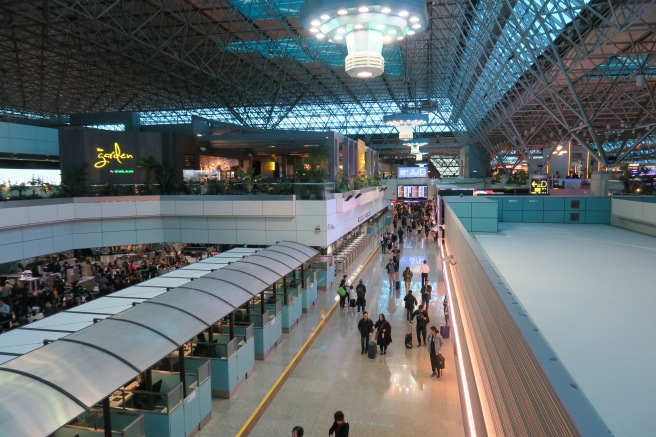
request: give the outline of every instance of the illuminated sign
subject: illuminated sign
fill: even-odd
[[[134,174],[134,170],[132,169],[117,169],[115,170],[109,170],[110,173],[117,174]]]
[[[428,185],[398,185],[397,192],[397,197],[404,199],[424,199],[428,197]]]
[[[428,178],[428,171],[427,167],[398,167],[398,178]]]
[[[102,148],[96,148],[97,156],[99,160],[94,164],[94,168],[102,168],[104,167],[113,160],[119,164],[123,164],[123,160],[129,159],[133,159],[135,157],[132,155],[127,153],[123,153],[118,143],[114,142],[114,150],[108,153]]]
[[[535,195],[549,195],[548,186],[548,179],[547,175],[539,174],[531,175],[530,186],[530,194]]]

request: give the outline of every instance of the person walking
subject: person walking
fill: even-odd
[[[427,282],[428,280],[428,273],[430,272],[430,268],[428,265],[426,260],[424,260],[420,270],[421,274],[421,283],[423,284]]]
[[[361,336],[361,354],[365,354],[367,350],[368,345],[370,341],[370,336],[374,329],[374,325],[372,320],[368,316],[368,312],[364,311],[362,319],[358,323],[358,330]]]
[[[429,302],[431,298],[432,288],[427,280],[422,286],[421,291],[422,304],[427,310],[429,306]]]
[[[412,317],[414,310],[415,305],[417,305],[417,300],[413,294],[412,295],[412,290],[407,290],[407,293],[403,300],[404,300],[404,305],[406,309],[407,313],[407,320],[408,324],[412,324]]]
[[[403,278],[405,282],[405,286],[406,292],[410,290],[413,274],[409,267],[406,267],[404,271],[403,272]]]
[[[398,231],[398,237],[399,245],[402,246],[403,244],[403,238],[404,234],[403,227],[400,227]]]
[[[358,284],[356,288],[356,307],[358,314],[362,310],[363,314],[365,310],[366,298],[365,300],[366,294],[366,287],[364,284],[362,279],[360,279]]]
[[[385,355],[389,345],[392,341],[391,334],[391,326],[389,322],[385,318],[384,314],[380,314],[379,319],[374,326],[377,330],[376,337],[376,341],[381,351],[381,355]]]
[[[380,242],[381,246],[382,254],[385,254],[386,252],[387,241],[386,240],[385,235],[381,235]]]
[[[431,333],[428,337],[428,350],[430,358],[432,372],[431,377],[436,377],[439,379],[441,376],[441,370],[439,367],[438,356],[442,347],[444,342],[440,334],[439,334],[436,326],[431,326],[430,329]]]
[[[387,264],[386,269],[388,276],[390,284],[390,290],[393,290],[394,288],[396,277],[396,273],[395,264],[393,259],[390,259],[389,263]]]
[[[426,307],[423,304],[413,313],[413,317],[416,321],[416,330],[418,345],[420,348],[422,337],[425,346],[427,345],[426,338],[426,329],[427,325],[430,321]]]
[[[334,413],[334,422],[329,431],[329,436],[342,437],[348,437],[349,433],[349,426],[348,422],[346,422],[344,414],[341,410]]]

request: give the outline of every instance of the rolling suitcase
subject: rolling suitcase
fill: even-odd
[[[368,358],[373,359],[376,357],[377,353],[377,347],[376,342],[372,341],[370,342],[369,342],[367,350],[368,356]]]
[[[450,327],[447,325],[441,325],[440,328],[440,334],[442,337],[442,338],[446,339],[450,338]]]
[[[405,341],[404,339],[405,344],[405,347],[408,349],[412,349],[412,333],[407,333],[405,336]]]

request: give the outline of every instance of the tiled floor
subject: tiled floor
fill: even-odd
[[[254,427],[250,436],[289,436],[294,425],[302,425],[307,436],[325,435],[332,422],[332,414],[341,408],[350,424],[351,436],[390,436],[394,435],[455,436],[464,435],[451,341],[446,340],[444,351],[446,366],[442,380],[431,379],[429,358],[425,347],[417,348],[413,328],[414,349],[404,348],[403,336],[412,328],[406,324],[402,300],[405,290],[390,293],[388,277],[383,268],[389,258],[378,251],[360,275],[367,286],[367,309],[375,321],[381,312],[391,321],[393,342],[385,355],[372,360],[360,354],[360,340],[356,325],[361,316],[353,311],[345,312],[336,310]],[[316,309],[301,318],[300,325],[289,334],[283,334],[282,342],[267,360],[256,362],[255,372],[230,400],[214,400],[212,419],[198,435],[202,437],[234,436],[245,422],[294,356],[310,333],[335,301],[334,286],[327,292],[320,293]],[[435,243],[416,236],[405,242],[400,265],[402,270],[409,264],[414,272],[413,292],[417,291],[419,284],[419,268],[425,257],[431,268],[429,277],[434,290],[430,308],[431,325],[443,323],[442,308],[444,289],[438,269]]]

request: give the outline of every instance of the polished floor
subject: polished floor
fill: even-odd
[[[383,312],[392,324],[392,342],[386,354],[370,359],[360,353],[360,339],[356,324],[361,316],[353,310],[341,311],[337,308],[250,432],[249,436],[289,436],[294,425],[304,426],[306,436],[326,435],[335,411],[342,410],[350,424],[350,436],[396,436],[401,435],[460,436],[464,434],[451,340],[446,340],[442,351],[446,359],[446,368],[440,381],[430,377],[431,371],[426,347],[417,348],[415,328],[406,324],[402,298],[405,293],[404,282],[400,293],[392,292],[384,266],[389,258],[378,250],[359,276],[367,286],[367,309],[374,320]],[[281,343],[266,361],[257,361],[254,373],[230,400],[214,399],[212,420],[199,432],[200,437],[229,436],[236,435],[321,319],[335,302],[334,286],[326,292],[320,292],[316,308],[302,317],[299,325],[289,334],[283,334]],[[419,268],[425,258],[432,270],[428,277],[434,289],[430,307],[431,326],[443,323],[444,287],[437,263],[436,242],[415,236],[404,242],[400,267],[410,266],[414,274],[412,288],[415,293],[419,287]],[[413,349],[406,349],[403,342],[406,331],[413,333]]]

